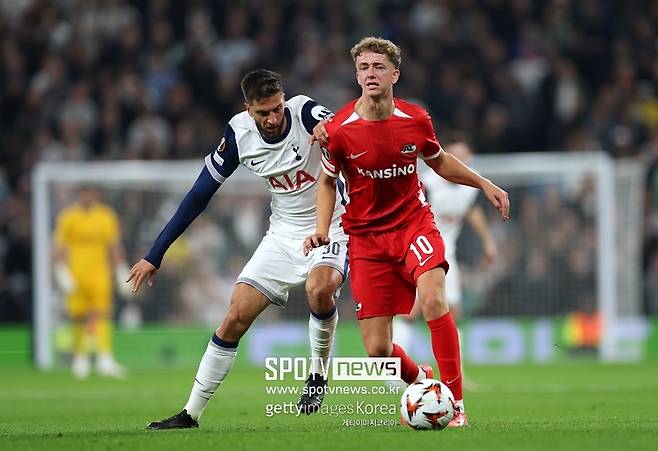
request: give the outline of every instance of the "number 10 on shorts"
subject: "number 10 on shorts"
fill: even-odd
[[[434,250],[431,244],[427,238],[423,235],[419,235],[416,239],[416,241],[410,245],[410,249],[415,255],[419,261],[419,266],[424,266],[431,257]]]

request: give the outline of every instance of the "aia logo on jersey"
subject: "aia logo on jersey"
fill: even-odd
[[[403,154],[405,154],[412,153],[416,151],[416,145],[414,144],[405,144],[402,148],[400,152]]]
[[[303,187],[307,183],[312,183],[317,180],[311,175],[303,170],[300,170],[295,173],[294,177],[288,174],[278,177],[270,176],[268,180],[273,189],[279,191],[291,191],[298,190]]]

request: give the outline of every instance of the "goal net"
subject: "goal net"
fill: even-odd
[[[533,349],[532,361],[549,360],[560,351],[569,355],[597,353],[604,360],[615,361],[641,359],[643,341],[646,337],[647,325],[639,316],[641,311],[642,199],[643,167],[636,161],[611,160],[605,153],[538,153],[478,156],[474,165],[478,171],[509,191],[512,205],[511,222],[502,223],[494,209],[484,207],[501,255],[493,268],[483,268],[479,263],[480,247],[476,235],[467,226],[458,243],[458,260],[465,273],[462,283],[465,296],[464,308],[467,317],[485,319],[485,333],[511,341],[508,319],[512,317],[526,319],[522,345]]]
[[[636,316],[640,306],[641,166],[616,163],[600,153],[553,153],[477,156],[476,169],[510,191],[513,212],[509,223],[502,223],[490,206],[484,206],[501,254],[493,267],[484,270],[479,263],[479,244],[472,231],[465,229],[458,245],[458,257],[463,274],[465,325],[465,360],[478,362],[479,351],[471,346],[482,334],[505,341],[505,326],[520,320],[533,323],[533,339],[543,342],[546,359],[558,343],[577,351],[584,348],[596,351],[606,360],[624,359],[628,354],[620,324]],[[195,336],[190,362],[198,360],[198,351],[227,311],[234,281],[268,227],[269,196],[261,181],[241,168],[222,187],[203,214],[168,251],[153,287],[145,287],[136,295],[124,296],[115,288],[114,316],[118,340],[117,349],[128,362],[142,362],[155,351],[161,361],[180,359],[175,344],[156,344],[158,337],[174,334],[182,344],[185,330]],[[96,186],[103,202],[115,209],[121,225],[122,241],[129,266],[144,255],[193,182],[202,167],[202,161],[147,162],[41,163],[33,176],[34,273],[34,358],[41,369],[67,363],[70,356],[70,334],[64,298],[55,285],[53,276],[52,239],[57,213],[75,200],[78,186]],[[281,343],[307,348],[306,324],[308,310],[302,286],[292,293],[286,309],[268,308],[251,333],[251,352],[256,354]],[[353,327],[354,310],[348,286],[344,287],[339,304],[342,325]],[[358,333],[338,331],[337,342],[359,341]]]

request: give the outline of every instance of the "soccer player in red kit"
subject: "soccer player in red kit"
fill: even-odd
[[[448,267],[444,254],[444,245],[429,205],[426,201],[417,174],[417,157],[421,159],[439,175],[452,182],[480,188],[507,221],[509,213],[509,202],[507,193],[485,178],[479,175],[442,149],[437,139],[428,113],[420,107],[393,97],[393,86],[400,76],[401,50],[389,40],[367,37],[350,49],[355,63],[357,80],[362,90],[361,96],[341,109],[326,127],[328,145],[323,149],[322,168],[317,195],[317,219],[316,232],[305,240],[304,251],[329,243],[328,233],[335,202],[336,179],[341,171],[345,176],[350,201],[341,220],[349,239],[349,252],[351,285],[365,349],[370,357],[397,357],[401,359],[402,378],[407,384],[432,375],[431,366],[419,366],[398,346],[392,342],[392,315],[409,313],[417,297],[431,333],[432,348],[443,380],[453,393],[456,401],[456,414],[449,426],[458,427],[467,426],[468,421],[464,410],[458,334],[445,297],[444,280]]]

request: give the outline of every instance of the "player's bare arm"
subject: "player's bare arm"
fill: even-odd
[[[132,292],[136,293],[145,280],[150,288],[152,286],[158,269],[152,264],[145,259],[141,259],[130,270],[126,283],[130,283],[132,280]]]
[[[469,186],[481,189],[486,197],[501,214],[503,221],[509,220],[509,212],[510,206],[508,193],[500,188],[488,179],[478,174],[467,166],[454,156],[442,150],[438,156],[425,162],[433,171],[450,182]]]
[[[487,221],[483,210],[478,204],[470,209],[467,215],[467,219],[482,242],[483,250],[483,264],[488,267],[494,263],[497,257],[498,253],[497,247],[487,223]]]
[[[316,215],[317,215],[316,232],[305,239],[303,248],[305,256],[313,249],[330,243],[329,229],[335,206],[336,192],[336,179],[322,172],[318,182],[317,200]]]

